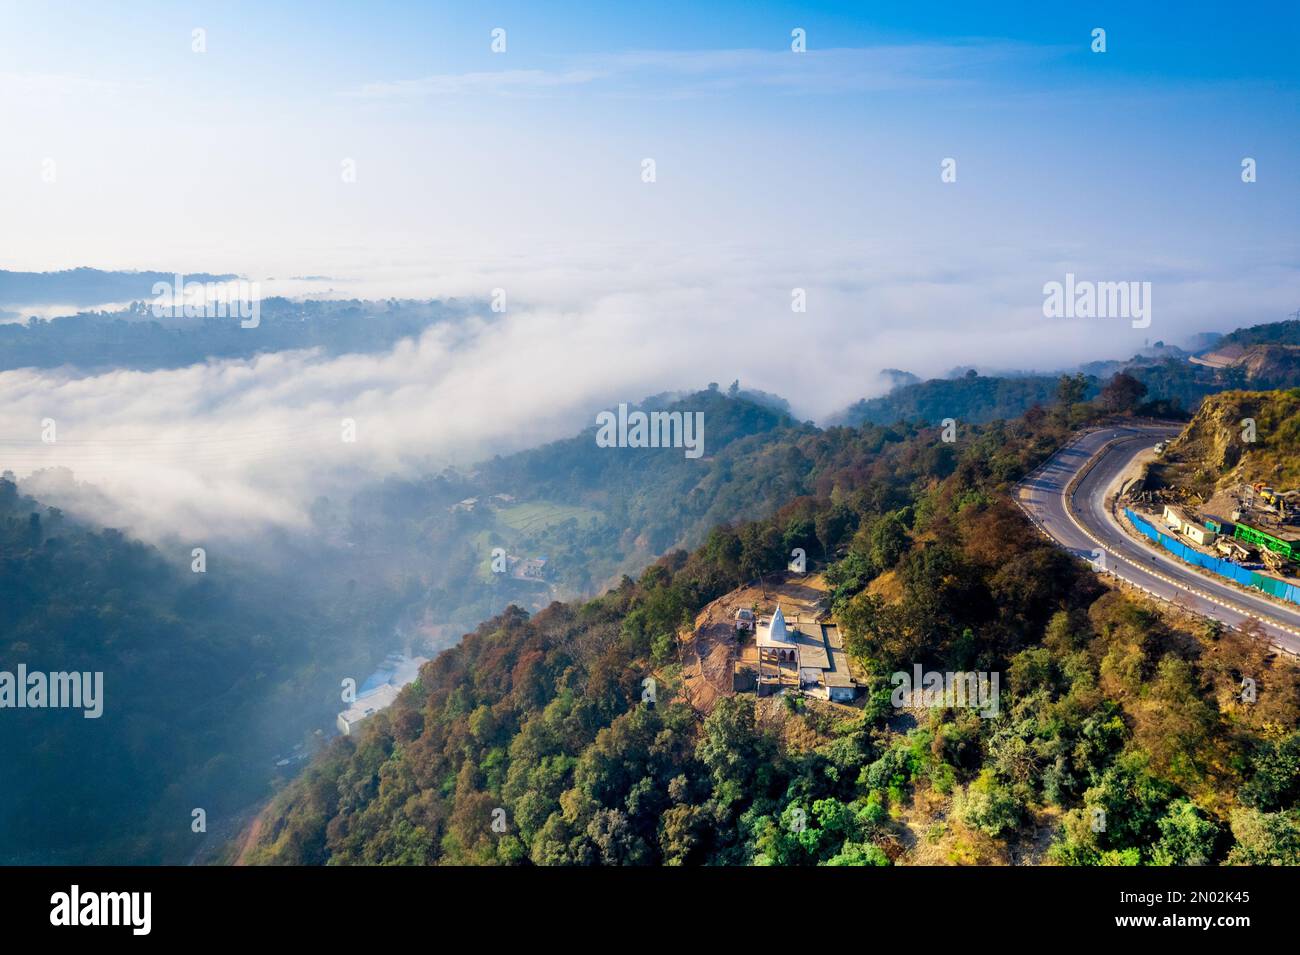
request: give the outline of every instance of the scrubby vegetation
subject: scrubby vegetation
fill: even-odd
[[[1239,483],[1263,482],[1282,490],[1300,487],[1300,392],[1300,388],[1287,391],[1254,392],[1230,390],[1208,398],[1185,432],[1172,442],[1167,455],[1170,467],[1178,471],[1185,482],[1207,495],[1217,488]],[[1247,418],[1252,424],[1247,441]]]

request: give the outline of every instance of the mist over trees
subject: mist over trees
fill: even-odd
[[[192,574],[186,544],[147,545],[85,517],[72,518],[0,480],[0,665],[104,671],[107,701],[103,720],[17,718],[23,732],[0,743],[20,782],[0,793],[0,842],[14,861],[189,861],[283,785],[250,859],[283,862],[384,862],[890,864],[908,841],[899,821],[933,799],[950,800],[952,824],[939,841],[956,859],[990,861],[1018,857],[1037,819],[1061,814],[1049,858],[1074,863],[1289,860],[1296,827],[1293,742],[1266,729],[1296,722],[1294,677],[1246,638],[1173,628],[1139,604],[1103,590],[1090,573],[1032,533],[1007,498],[1009,487],[1082,425],[1106,415],[1150,412],[1185,379],[1159,363],[1096,383],[1081,373],[1033,383],[1036,399],[1020,417],[962,426],[955,444],[919,422],[819,428],[794,420],[779,397],[733,387],[646,399],[645,406],[705,413],[707,456],[691,462],[676,448],[640,455],[600,453],[589,432],[462,470],[374,482],[311,506],[311,526],[270,546],[214,554],[209,574]],[[850,653],[876,679],[908,663],[1006,672],[1009,704],[999,720],[974,722],[963,712],[932,712],[909,730],[893,725],[883,685],[869,691],[859,716],[844,719],[792,702],[781,733],[743,700],[726,701],[703,720],[680,704],[640,707],[639,681],[652,673],[673,699],[678,632],[707,601],[749,581],[775,579],[795,546],[823,568]],[[432,623],[453,643],[359,740],[337,740],[295,781],[293,771],[339,707],[339,675],[364,675],[401,637]],[[300,322],[273,309],[268,328],[300,341],[336,324],[348,330],[326,347],[357,347],[354,304],[334,303]],[[498,544],[549,560],[542,582],[505,579],[486,570],[488,551]],[[1265,674],[1271,708],[1238,713],[1222,701],[1243,667]],[[442,313],[379,303],[361,310],[394,333]],[[999,386],[977,376],[957,380],[973,401],[999,400]],[[206,842],[189,829],[196,806],[218,827]],[[512,825],[504,839],[481,822],[503,808]],[[1097,808],[1116,819],[1104,836],[1086,826]],[[175,354],[206,348],[200,331]]]

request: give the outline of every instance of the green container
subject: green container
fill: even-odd
[[[1238,523],[1234,530],[1234,537],[1266,548],[1289,558],[1296,556],[1293,544],[1250,526]]]

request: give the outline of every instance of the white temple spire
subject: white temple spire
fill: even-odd
[[[785,619],[779,603],[772,618],[769,630],[770,639],[774,640],[789,641]]]

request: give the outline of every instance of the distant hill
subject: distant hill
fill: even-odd
[[[1273,343],[1244,344],[1232,341],[1191,359],[1193,363],[1218,370],[1224,379],[1234,384],[1254,383],[1265,387],[1286,387],[1300,381],[1300,345]]]
[[[1300,346],[1300,319],[1258,325],[1239,329],[1222,337],[1216,344],[1216,351],[1232,346],[1245,346],[1265,344]]]
[[[108,313],[85,312],[56,319],[0,324],[0,370],[69,365],[88,371],[110,368],[148,370],[181,367],[210,359],[246,358],[259,353],[300,348],[319,348],[328,354],[385,352],[401,339],[417,336],[431,325],[466,313],[466,305],[453,301],[297,301],[278,297],[261,300],[258,326],[243,328],[238,318],[154,318],[148,305],[138,302],[124,310]]]
[[[1251,346],[1235,361],[1228,367],[1243,370],[1246,382],[1267,387],[1288,387],[1300,381],[1300,345],[1260,344]]]
[[[1209,349],[1190,359],[1193,363],[1216,370],[1221,380],[1229,387],[1240,387],[1249,384],[1261,390],[1292,387],[1300,383],[1300,320],[1291,320],[1238,329],[1222,337]]]
[[[920,383],[923,380],[918,376],[914,374],[903,370],[888,368],[881,371],[881,377],[887,380],[890,384],[891,390],[908,385]]]
[[[15,306],[48,304],[53,305],[86,306],[128,302],[153,297],[152,288],[155,282],[173,282],[175,273],[151,271],[106,271],[85,267],[55,272],[21,272],[0,270],[0,305]],[[198,282],[229,282],[239,277],[232,274],[193,273],[185,276],[187,280]]]
[[[1228,389],[1250,386],[1263,390],[1300,386],[1300,321],[1286,321],[1240,329],[1223,337],[1209,332],[1196,338],[1202,348],[1213,344],[1213,350],[1198,355],[1158,341],[1129,358],[1088,362],[1073,369],[1091,379],[1086,397],[1094,397],[1103,382],[1123,370],[1147,385],[1147,400],[1192,414],[1206,396]],[[853,426],[864,423],[890,424],[902,421],[936,424],[949,417],[969,424],[1017,417],[1036,404],[1048,404],[1055,399],[1058,377],[1046,375],[981,375],[968,371],[952,377],[902,383],[883,396],[861,400],[831,419],[829,423]],[[912,375],[897,371],[899,382]]]
[[[935,379],[901,386],[881,397],[859,401],[837,416],[834,423],[856,426],[865,423],[887,425],[902,421],[936,424],[949,417],[960,422],[978,424],[1017,417],[1036,404],[1048,404],[1055,399],[1058,378],[1046,376],[1024,377],[989,377],[968,373],[962,377],[951,379]],[[1093,382],[1087,397],[1091,397],[1098,390]]]
[[[694,541],[713,524],[763,512],[771,500],[804,491],[807,472],[800,461],[786,466],[778,459],[764,460],[764,448],[814,431],[769,404],[729,397],[715,390],[706,390],[668,402],[645,402],[642,407],[703,414],[705,457],[689,460],[680,449],[633,451],[596,447],[594,426],[577,436],[486,463],[481,468],[483,482],[514,492],[601,509],[612,526],[635,529],[648,556],[657,554],[689,537]]]

